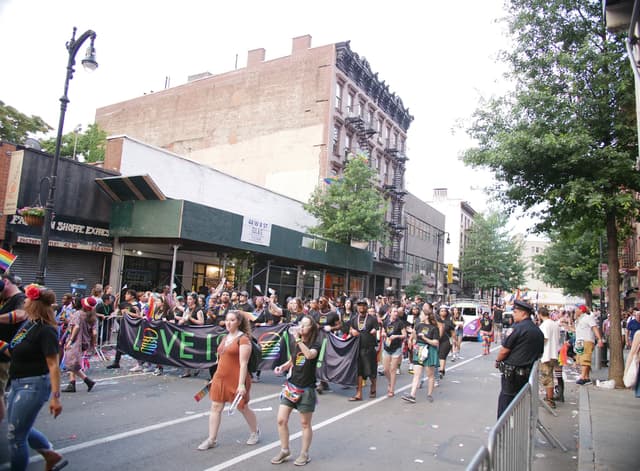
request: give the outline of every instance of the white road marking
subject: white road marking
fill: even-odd
[[[278,440],[226,461],[210,468],[205,469],[205,471],[219,471],[235,465],[253,457],[280,446],[280,441]],[[380,402],[388,399],[388,397],[384,396],[368,402],[330,418],[318,424],[313,424],[313,429],[314,433],[319,430],[344,418],[359,412]],[[485,355],[480,354],[451,366],[446,370],[453,370]],[[290,441],[294,441],[302,436],[302,432],[298,432],[290,436]],[[396,390],[397,393],[411,388],[411,383]]]
[[[187,416],[124,432],[80,443],[56,450],[63,455],[92,447],[146,433],[208,416],[210,412],[206,412]],[[270,450],[280,445],[278,440],[205,470],[206,471],[218,471],[229,467]],[[385,395],[330,418],[318,424],[313,426],[314,431],[321,429],[337,421],[354,414],[388,399]],[[105,378],[95,381],[111,381],[115,379],[139,377],[152,373],[139,373]],[[484,356],[480,354],[448,367],[447,371],[455,369]],[[280,393],[276,393],[251,400],[250,404],[261,402],[279,397]],[[30,460],[30,464],[43,461],[41,455],[34,455]],[[410,383],[397,389],[396,393],[412,388]],[[301,437],[301,431],[290,436],[292,441]],[[9,470],[9,464],[0,465],[0,471]],[[493,351],[501,347],[497,346],[490,350]]]

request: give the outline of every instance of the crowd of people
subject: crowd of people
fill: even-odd
[[[249,371],[248,364],[252,352],[251,333],[256,326],[290,324],[285,362],[274,369],[275,375],[286,376],[276,421],[281,447],[271,462],[279,465],[290,458],[288,421],[294,408],[299,412],[302,429],[302,448],[294,463],[301,466],[308,463],[312,436],[311,420],[317,404],[317,395],[330,391],[330,385],[316,379],[316,364],[320,350],[319,331],[345,339],[356,338],[358,343],[357,380],[354,393],[348,401],[362,401],[368,383],[368,398],[377,398],[378,375],[387,378],[387,397],[394,398],[397,376],[401,371],[403,358],[408,360],[412,381],[410,390],[401,399],[415,405],[418,391],[426,381],[426,401],[434,402],[433,392],[446,373],[447,361],[460,359],[464,321],[459,309],[441,305],[435,306],[419,297],[396,299],[380,295],[373,299],[342,296],[333,299],[325,295],[315,299],[287,298],[281,306],[275,290],[251,298],[247,291],[234,289],[224,280],[204,294],[195,293],[175,294],[167,285],[157,292],[139,292],[126,288],[115,295],[111,286],[96,285],[88,297],[66,293],[57,304],[52,291],[32,284],[22,290],[17,279],[6,271],[0,283],[0,388],[5,389],[10,380],[12,385],[7,408],[0,399],[0,421],[6,415],[11,425],[20,417],[20,426],[14,425],[10,434],[12,469],[25,469],[28,460],[27,443],[44,457],[47,470],[60,470],[68,463],[32,425],[45,400],[50,399],[49,410],[56,416],[61,413],[60,393],[76,393],[76,377],[83,379],[89,393],[97,383],[87,376],[88,360],[93,351],[115,343],[120,319],[124,316],[189,325],[212,325],[224,327],[227,334],[218,347],[216,363],[210,367],[208,389],[211,405],[208,436],[197,448],[202,451],[215,447],[223,410],[226,404],[243,415],[249,427],[248,446],[260,443],[260,432],[256,416],[249,406],[251,385],[260,381],[260,371]],[[536,310],[525,301],[515,300],[513,318],[507,318],[499,306],[478,315],[479,333],[485,355],[489,355],[491,343],[502,341],[496,364],[503,375],[498,410],[499,417],[528,378],[533,363],[540,358],[541,383],[545,390],[545,400],[551,408],[564,399],[563,367],[572,357],[580,368],[579,385],[590,384],[591,358],[595,345],[602,346],[610,340],[609,318],[603,319],[583,305],[573,310]],[[640,311],[633,311],[624,316],[622,330],[625,344],[640,351]],[[152,371],[157,375],[163,374],[163,366],[139,362],[130,371]],[[21,401],[21,388],[37,388],[37,398]],[[108,369],[120,368],[122,352],[118,351]],[[197,376],[200,370],[183,369],[181,377]],[[70,376],[66,387],[61,387],[61,370]],[[511,332],[502,332],[505,324]]]

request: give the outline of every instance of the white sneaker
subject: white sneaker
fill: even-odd
[[[154,367],[150,366],[148,367],[143,368],[143,372],[145,373],[152,372],[154,371]]]
[[[129,370],[129,371],[132,372],[139,372],[143,371],[143,370],[142,366],[138,365],[137,365]]]
[[[217,446],[217,441],[213,439],[209,438],[206,438],[197,448],[197,449],[202,451],[207,450],[211,448],[213,448]]]
[[[256,428],[256,432],[252,432],[249,437],[246,443],[248,445],[253,445],[257,444],[260,440],[260,430]]]

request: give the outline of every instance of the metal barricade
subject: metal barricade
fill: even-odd
[[[540,401],[539,392],[539,361],[536,361],[532,367],[528,382],[519,392],[490,431],[487,447],[482,446],[478,451],[466,469],[467,471],[486,470],[495,471],[532,470],[536,431],[539,430],[549,441],[553,446],[557,446],[566,452],[567,450],[559,441],[539,420],[538,407]]]
[[[115,353],[117,342],[117,338],[119,326],[119,317],[109,317],[100,322],[98,328],[98,344],[96,348],[96,355],[103,361],[107,361],[111,352]]]
[[[490,457],[488,449],[483,445],[476,453],[467,467],[465,471],[491,471]]]
[[[531,395],[531,386],[528,382],[520,391],[509,405],[490,432],[488,442],[488,448],[490,456],[491,469],[497,471],[530,470],[532,461],[532,447],[533,437],[531,431],[531,408],[532,404]]]

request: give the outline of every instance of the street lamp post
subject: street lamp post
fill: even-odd
[[[95,54],[94,41],[96,37],[96,33],[91,30],[87,30],[79,38],[75,38],[77,28],[74,26],[72,37],[66,44],[68,55],[67,71],[65,80],[63,96],[60,99],[61,105],[59,123],[57,131],[56,143],[51,176],[47,178],[49,182],[49,189],[44,211],[44,222],[42,230],[40,249],[38,259],[38,271],[35,278],[36,283],[41,284],[45,284],[49,239],[53,212],[54,208],[56,184],[57,175],[66,109],[69,102],[68,95],[69,82],[73,77],[75,62],[75,56],[82,45],[87,39],[91,39],[90,45],[87,49],[85,58],[82,60],[82,64],[86,69],[91,71],[96,69],[98,65],[96,61]]]
[[[438,285],[439,277],[440,263],[439,259],[440,251],[440,245],[443,238],[445,234],[447,235],[446,242],[448,244],[450,244],[450,236],[449,232],[443,231],[437,234],[437,242],[436,263],[435,286],[435,294],[434,298],[438,296]]]

